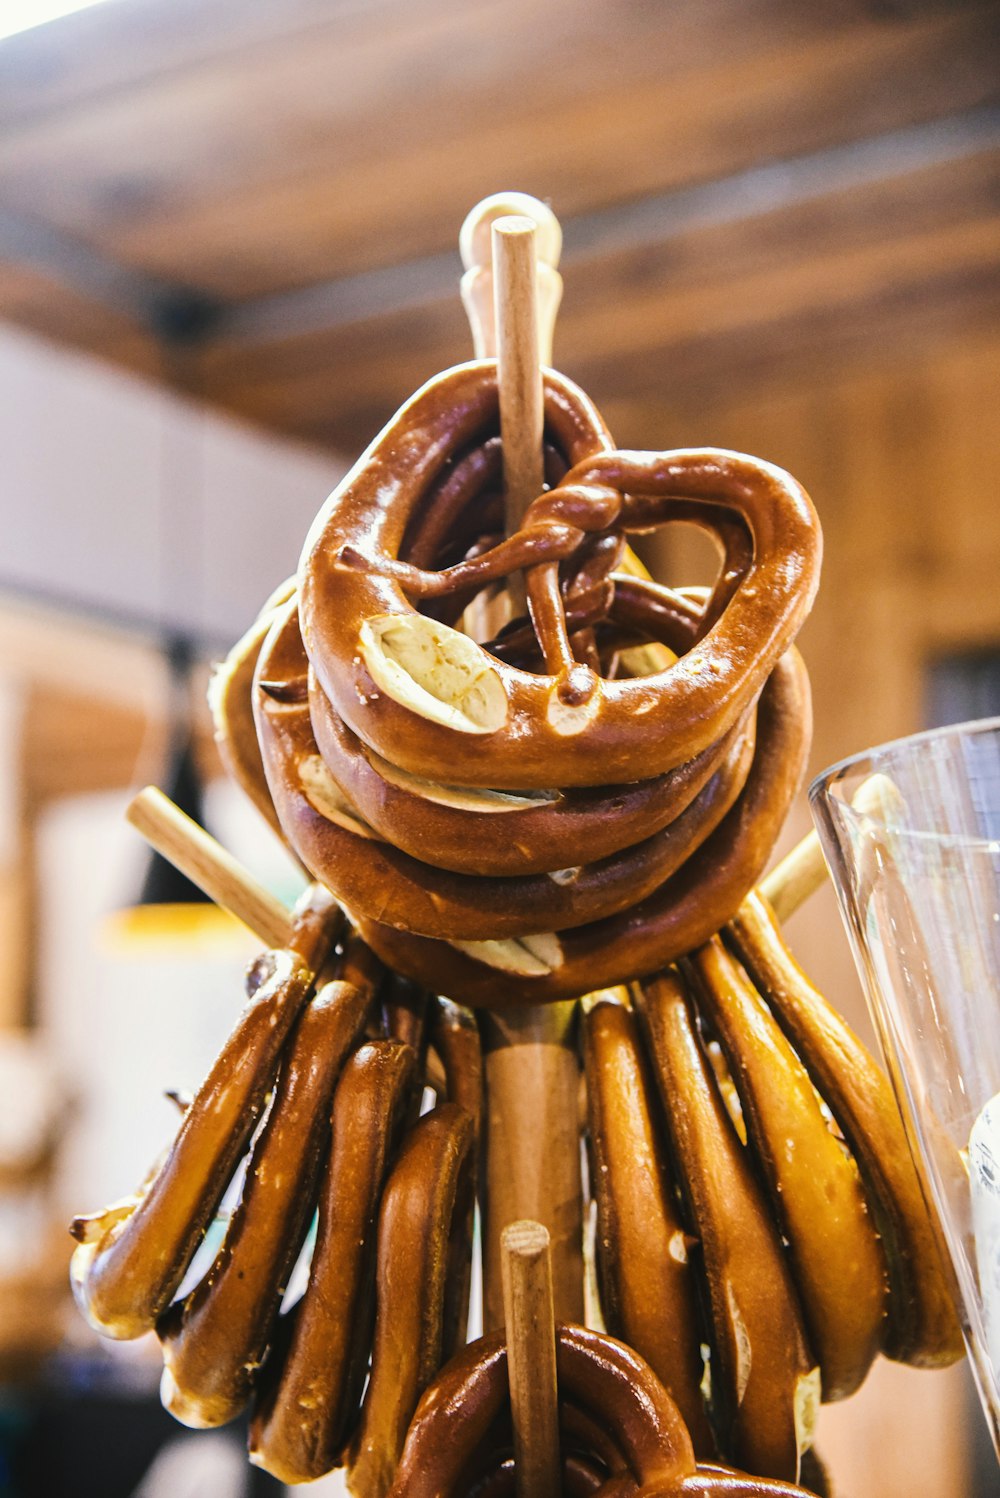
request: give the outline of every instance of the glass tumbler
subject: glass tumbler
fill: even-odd
[[[810,786],[811,806],[922,1183],[954,1273],[953,1284],[977,1386],[1000,1460],[1000,718],[920,734],[867,751],[829,769]]]

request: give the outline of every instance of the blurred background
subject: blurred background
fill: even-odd
[[[145,1347],[98,1346],[67,1303],[68,1217],[130,1191],[172,1127],[166,1088],[193,1088],[236,1012],[251,937],[205,906],[158,914],[155,901],[175,895],[120,815],[132,789],[150,779],[174,790],[277,893],[292,899],[298,876],[252,810],[221,781],[203,701],[207,672],[295,564],[308,522],[335,481],[413,388],[471,352],[458,294],[457,232],[468,209],[487,193],[516,188],[549,200],[564,225],[564,294],[555,362],[595,398],[620,446],[726,445],[787,466],[814,495],[827,536],[823,591],[802,638],[815,695],[814,771],[855,750],[927,726],[1000,712],[1000,6],[949,0],[368,0],[92,0],[88,7],[0,0],[0,722],[0,1498],[237,1495],[281,1490],[243,1466],[239,1434],[189,1435],[158,1412],[156,1360]],[[964,1371],[927,1375],[881,1363],[855,1399],[823,1412],[819,1443],[841,1498],[995,1494],[997,1473]],[[867,1023],[832,897],[823,890],[789,927],[799,958],[861,1028]],[[668,581],[701,581],[709,560],[682,530],[656,558]],[[809,825],[803,797],[785,843]]]

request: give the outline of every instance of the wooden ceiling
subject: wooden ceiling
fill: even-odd
[[[470,355],[458,294],[457,231],[468,208],[488,192],[515,187],[549,199],[565,226],[565,298],[556,340],[556,361],[596,397],[621,442],[669,442],[664,419],[685,417],[684,441],[712,437],[690,427],[705,393],[792,383],[837,361],[869,358],[956,330],[999,325],[1000,300],[1000,10],[997,3],[909,0],[503,0],[112,0],[0,43],[0,315],[105,357],[193,385],[210,401],[302,439],[356,453],[411,390],[438,369]],[[190,335],[183,358],[163,356],[163,328]]]

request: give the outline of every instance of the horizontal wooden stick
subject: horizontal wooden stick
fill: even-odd
[[[220,906],[238,918],[268,946],[283,947],[289,943],[292,928],[289,910],[262,885],[216,840],[155,787],[147,787],[134,797],[126,812],[126,818],[156,851],[166,858]]]
[[[825,882],[828,872],[818,835],[813,829],[761,881],[758,888],[771,905],[779,922],[783,923]],[[894,788],[883,775],[873,775],[861,784],[852,798],[852,807],[863,813],[877,812],[880,808],[892,804],[897,795]]]
[[[510,1392],[514,1439],[515,1474],[517,1498],[559,1498],[561,1481],[554,1317],[548,1231],[538,1222],[525,1220],[510,1224],[502,1234],[502,1275]]]

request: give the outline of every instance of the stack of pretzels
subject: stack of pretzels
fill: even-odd
[[[76,1223],[75,1292],[90,1322],[111,1336],[160,1335],[166,1405],[190,1425],[219,1425],[252,1403],[251,1458],[292,1483],[343,1465],[362,1498],[511,1491],[502,1340],[484,1341],[431,1380],[464,1337],[482,1067],[474,1009],[584,998],[581,1028],[601,1307],[606,1326],[630,1348],[568,1327],[558,1337],[567,1493],[791,1493],[819,1402],[852,1393],[878,1351],[927,1366],[953,1361],[962,1344],[889,1085],[858,1041],[793,964],[767,906],[753,894],[803,772],[810,731],[808,681],[792,642],[817,588],[821,536],[808,496],[785,472],[749,457],[713,449],[649,454],[617,451],[591,402],[563,376],[544,373],[546,488],[505,538],[496,363],[482,359],[441,374],[411,398],[316,517],[297,577],[274,595],[217,676],[211,697],[225,763],[313,878],[288,950],[266,953],[251,971],[248,1006],[162,1163],[135,1197]],[[681,520],[716,537],[722,565],[712,588],[673,590],[649,580],[628,551],[629,536]],[[219,1251],[190,1288],[192,1262],[242,1159],[246,1180]],[[308,1289],[294,1308],[281,1298],[317,1213]],[[521,574],[528,613],[497,620],[496,594]],[[749,1480],[714,1465],[720,1456],[776,1481]]]
[[[411,399],[334,494],[311,530],[294,592],[271,608],[235,653],[216,693],[226,759],[317,880],[334,892],[370,945],[398,972],[472,1006],[543,1002],[655,972],[717,931],[760,876],[802,775],[810,730],[808,680],[791,642],[813,600],[821,543],[812,504],[794,480],[769,464],[718,450],[649,454],[616,451],[592,403],[563,376],[545,374],[548,490],[531,505],[517,534],[503,540],[496,365],[481,360],[440,375]],[[724,565],[708,595],[678,592],[620,570],[628,536],[678,520],[699,524],[720,540]],[[530,619],[515,619],[482,646],[454,626],[488,591],[519,570],[525,577]],[[245,692],[250,673],[257,741],[245,733]],[[663,664],[648,674],[651,648]]]
[[[313,890],[300,909],[289,950],[265,951],[249,969],[245,1010],[200,1090],[187,1106],[176,1140],[136,1195],[73,1224],[72,1282],[79,1305],[92,1325],[106,1336],[130,1339],[155,1330],[163,1349],[162,1402],[182,1422],[199,1428],[225,1424],[252,1404],[251,1459],[288,1482],[304,1482],[346,1464],[357,1493],[384,1494],[392,1478],[409,1421],[421,1393],[444,1359],[464,1343],[468,1301],[479,1102],[478,1036],[448,1007],[391,978],[357,938],[341,932],[342,918],[323,891]],[[193,1261],[241,1164],[246,1174],[222,1242],[188,1290]],[[308,1284],[300,1300],[282,1314],[282,1298],[316,1213]],[[435,1106],[419,1118],[426,1056],[433,1043]]]

